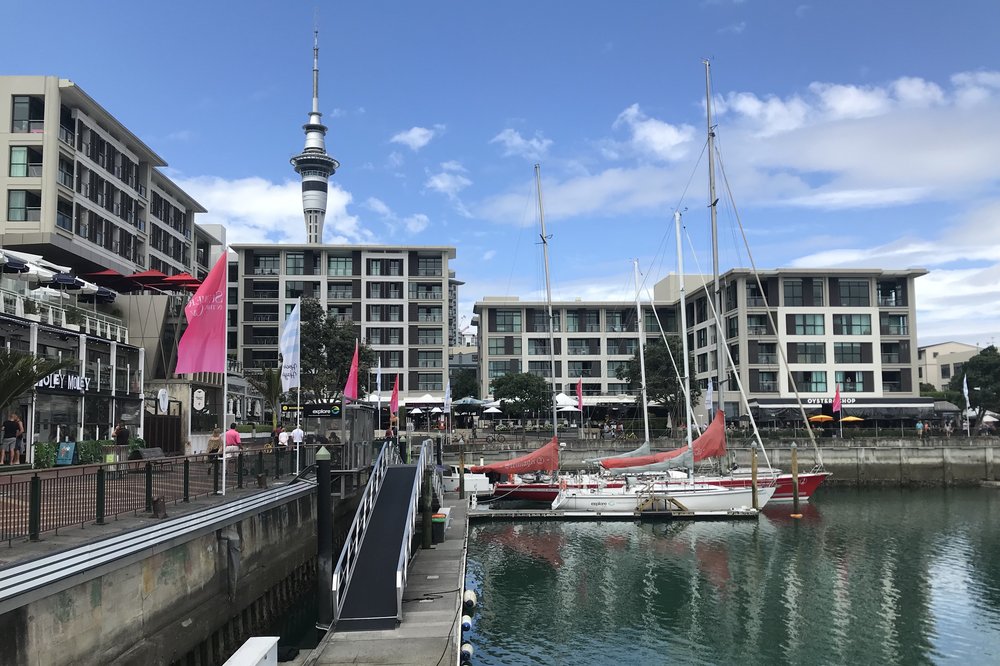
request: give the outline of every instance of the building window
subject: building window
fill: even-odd
[[[942,364],[940,368],[941,379],[949,379],[950,381],[951,375],[951,368],[949,364]]]
[[[443,366],[442,353],[440,350],[432,350],[428,351],[418,351],[418,368],[439,368]]]
[[[538,332],[549,332],[549,318],[547,310],[540,312],[533,312],[532,323],[533,331]],[[553,329],[555,333],[560,331],[560,317],[559,312],[553,311],[552,319],[554,324]]]
[[[505,352],[505,337],[488,337],[488,353],[491,355],[503,355]],[[533,352],[530,352],[531,346],[529,341],[529,354]]]
[[[707,346],[708,342],[707,328],[703,328],[696,331],[696,348],[701,348]]]
[[[328,257],[328,275],[335,276],[351,276],[353,273],[353,262],[351,257],[332,257]]]
[[[498,360],[496,361],[492,360],[488,362],[488,379],[495,379],[510,373],[510,360]]]
[[[638,347],[638,338],[609,338],[607,341],[607,355],[629,355],[633,356],[637,353]]]
[[[775,364],[778,362],[777,353],[777,343],[758,343],[757,363],[762,364]]]
[[[587,311],[585,318],[585,332],[600,332],[600,313],[597,311]]]
[[[835,358],[834,359],[836,363],[862,363],[862,343],[854,343],[836,342],[834,345]],[[885,356],[883,353],[883,361],[885,361]]]
[[[304,253],[300,252],[288,252],[286,255],[286,275],[302,275],[306,272],[304,270],[305,262]]]
[[[870,306],[870,286],[868,280],[857,280],[841,279],[838,284],[840,295],[840,305],[854,307],[866,307]]]
[[[273,255],[256,255],[254,258],[253,275],[279,275],[280,271],[280,257],[277,254]]]
[[[443,322],[442,310],[441,306],[420,306],[418,309],[418,322]]]
[[[824,343],[795,343],[797,363],[825,363],[826,359]]]
[[[726,321],[727,339],[738,338],[739,334],[739,321],[738,316],[727,317]]]
[[[617,361],[611,360],[607,362],[607,371],[606,376],[609,378],[618,378],[618,369],[622,369],[623,372],[627,370],[629,363],[628,361]]]
[[[417,344],[426,345],[439,345],[443,344],[443,335],[441,329],[435,328],[417,328]]]
[[[44,98],[32,96],[14,96],[13,101],[11,133],[40,133],[44,131]]]
[[[552,365],[551,361],[528,361],[528,372],[531,374],[546,378],[552,377],[551,367]]]
[[[304,281],[285,281],[285,294],[286,298],[302,298],[304,293]]]
[[[822,314],[795,314],[793,321],[793,329],[792,334],[797,335],[820,335],[824,334],[825,330],[824,318]]]
[[[551,354],[551,348],[548,339],[536,338],[532,338],[528,340],[528,355],[542,355],[547,356]]]
[[[418,390],[442,390],[442,375],[438,373],[418,373],[417,377],[418,383]]]
[[[865,373],[861,371],[835,371],[835,380],[837,384],[843,391],[848,393],[855,392],[862,392],[871,390],[871,387],[865,388],[864,377]]]
[[[908,335],[907,314],[882,314],[880,317],[880,329],[882,335],[888,335],[903,336]]]
[[[327,286],[327,297],[331,300],[351,300],[353,295],[352,284],[348,283],[329,282]]]
[[[8,214],[7,219],[10,221],[40,221],[40,206],[41,202],[40,195],[36,192],[21,190],[10,190],[8,193]]]
[[[877,293],[878,305],[881,307],[904,307],[907,305],[905,297],[904,283],[895,281],[879,281],[877,284]]]
[[[765,314],[747,314],[747,321],[748,335],[768,335],[768,316]]]
[[[708,355],[705,353],[697,355],[697,372],[701,373],[708,371]]]
[[[496,332],[522,332],[522,315],[521,311],[515,310],[496,310]]]
[[[871,316],[867,314],[835,314],[833,317],[834,335],[871,335]]]
[[[827,373],[824,371],[801,371],[792,373],[798,388],[800,392],[815,393],[827,392]]]
[[[422,276],[442,276],[442,261],[441,257],[418,257],[417,275]]]
[[[766,306],[766,299],[764,294],[760,290],[757,284],[749,282],[746,285],[747,307],[762,307]]]
[[[784,292],[784,305],[790,307],[804,305],[803,286],[803,280],[800,278],[785,278],[783,282]]]
[[[761,371],[758,376],[758,390],[761,392],[777,392],[778,390],[777,372],[773,371]]]

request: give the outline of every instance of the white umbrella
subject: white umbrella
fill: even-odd
[[[495,407],[490,407],[486,409],[485,408],[484,413],[502,413],[502,410],[499,409]]]
[[[418,415],[423,413],[423,412],[419,407],[411,409],[409,413],[409,414],[414,415]]]
[[[576,407],[572,406],[565,406],[557,409],[558,412],[577,412],[582,411]]]
[[[435,407],[429,411],[434,414],[442,413],[443,411],[442,409],[438,407]]]
[[[432,403],[439,403],[443,402],[443,398],[436,398],[432,396],[428,393],[427,393],[413,401],[421,404]]]

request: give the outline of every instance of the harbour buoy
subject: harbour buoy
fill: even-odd
[[[471,610],[475,608],[477,604],[477,598],[476,593],[472,590],[465,590],[463,597],[463,605],[467,610]]]
[[[471,663],[472,658],[474,653],[474,647],[469,643],[464,643],[461,647],[461,656],[463,663]]]
[[[472,624],[472,618],[467,615],[463,615],[461,619],[461,625],[463,631],[470,631]]]

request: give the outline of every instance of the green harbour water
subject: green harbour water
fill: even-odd
[[[789,517],[791,504],[771,505],[757,522],[485,522],[473,524],[470,534],[467,584],[480,595],[472,629],[464,639],[475,647],[474,665],[564,664],[1000,664],[1000,489],[853,490],[821,488],[798,521]]]

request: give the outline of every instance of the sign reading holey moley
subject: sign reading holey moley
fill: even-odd
[[[85,392],[89,390],[90,386],[90,378],[86,377],[82,377],[76,374],[59,372],[53,373],[39,380],[36,385],[38,388],[67,390]]]

